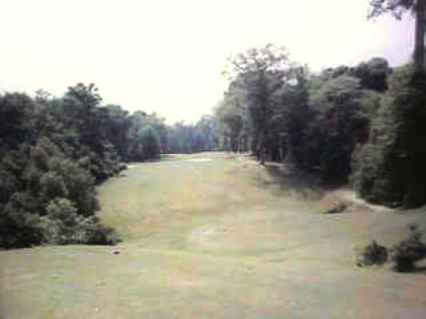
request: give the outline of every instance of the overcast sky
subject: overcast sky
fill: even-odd
[[[31,93],[41,88],[55,95],[62,95],[68,86],[80,82],[88,83],[93,82],[98,86],[105,103],[116,103],[131,111],[137,110],[154,111],[165,117],[169,123],[180,120],[195,121],[204,113],[209,113],[214,105],[219,101],[226,86],[225,79],[220,75],[227,57],[251,47],[272,43],[288,48],[292,60],[308,64],[314,70],[341,64],[352,64],[377,56],[385,56],[393,66],[404,63],[410,58],[412,47],[412,22],[408,19],[402,22],[383,17],[374,22],[366,20],[367,0],[116,0],[1,0],[0,90],[16,90]]]

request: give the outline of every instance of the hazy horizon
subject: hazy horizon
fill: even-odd
[[[45,0],[39,1],[5,0],[2,7],[3,15],[0,25],[6,32],[0,45],[3,58],[0,63],[2,74],[0,85],[1,91],[23,91],[31,94],[40,88],[58,96],[62,95],[67,87],[78,82],[96,83],[106,104],[118,104],[129,111],[142,110],[150,113],[154,112],[166,118],[168,123],[184,120],[189,123],[195,121],[203,114],[210,113],[212,108],[220,99],[226,86],[226,79],[221,76],[227,57],[252,47],[273,43],[287,48],[292,60],[309,65],[312,70],[318,71],[323,68],[344,64],[353,65],[377,56],[387,58],[394,67],[410,60],[413,43],[412,21],[407,17],[401,22],[385,16],[373,22],[366,19],[368,0],[344,2],[337,0],[324,1],[320,3],[316,0],[285,1],[281,0],[248,1],[244,0],[204,2],[194,0],[145,2],[128,0],[116,1],[72,1]]]

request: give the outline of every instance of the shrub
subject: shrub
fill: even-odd
[[[57,244],[59,245],[72,244],[114,245],[120,241],[118,235],[110,228],[101,225],[95,216],[87,217],[78,214],[77,209],[73,203],[66,198],[61,198],[50,201],[46,208],[46,216],[42,217],[40,225],[43,235],[44,242],[48,244]]]
[[[348,208],[348,204],[344,203],[337,203],[339,204],[335,204],[334,206],[323,211],[323,214],[338,214],[342,213]]]
[[[85,86],[80,84],[73,88],[62,98],[49,98],[42,94],[33,99],[23,94],[0,94],[0,248],[13,248],[28,247],[42,243],[112,243],[117,241],[116,235],[111,229],[101,226],[94,216],[99,207],[96,197],[95,184],[117,173],[123,168],[119,166],[119,159],[115,145],[119,145],[121,153],[125,155],[129,141],[127,137],[128,123],[127,113],[118,109],[118,113],[109,113],[106,109],[99,107],[100,98],[95,91],[93,85]],[[138,130],[142,124],[137,126]]]
[[[372,241],[371,243],[364,247],[364,248],[359,255],[357,259],[357,265],[361,267],[365,266],[378,265],[382,265],[387,261],[388,257],[388,251],[386,247],[379,245],[376,241]]]
[[[42,235],[39,228],[39,223],[40,219],[38,215],[31,213],[34,203],[33,199],[28,193],[16,193],[11,196],[10,202],[0,208],[0,247],[9,248],[18,248],[27,247],[30,245],[36,245],[42,243]]]
[[[410,233],[408,238],[402,241],[397,245],[392,248],[392,254],[391,259],[395,264],[394,269],[400,272],[408,272],[414,270],[416,262],[422,259],[426,258],[426,244],[421,241],[422,234],[417,225],[411,225],[410,228]]]
[[[121,239],[117,233],[113,228],[105,226],[98,222],[95,224],[91,224],[94,226],[91,231],[90,236],[88,239],[87,244],[96,245],[113,245],[117,244],[122,241],[121,240]]]
[[[79,214],[91,217],[98,208],[98,204],[95,196],[94,183],[94,179],[88,171],[80,167],[75,163],[67,159],[53,158],[49,163],[49,168],[63,179],[67,192],[66,198],[73,202],[77,209]]]

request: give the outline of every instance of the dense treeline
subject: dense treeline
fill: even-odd
[[[252,151],[263,163],[266,159],[281,161],[285,160],[306,170],[319,171],[326,183],[346,182],[351,172],[352,153],[356,145],[365,143],[368,138],[370,121],[376,113],[380,103],[380,96],[387,88],[387,78],[391,71],[386,59],[376,58],[352,68],[344,66],[326,69],[319,74],[312,74],[306,67],[300,66],[288,60],[287,54],[284,49],[271,46],[250,50],[231,61],[232,78],[222,103],[215,111],[221,125],[223,147],[238,151]]]
[[[113,230],[101,225],[95,213],[99,209],[95,194],[95,185],[120,172],[125,166],[123,162],[155,159],[165,152],[190,152],[215,149],[216,145],[212,128],[214,124],[212,118],[205,117],[195,125],[178,124],[169,128],[156,114],[147,114],[140,111],[130,114],[117,105],[102,105],[102,100],[95,86],[79,84],[69,88],[63,97],[56,98],[43,91],[38,91],[34,99],[22,93],[7,93],[0,96],[0,247],[11,248],[45,243],[58,244],[111,244],[119,240]]]
[[[209,115],[205,115],[194,125],[192,124],[187,124],[180,122],[173,124],[175,125],[167,127],[167,144],[166,153],[191,153],[205,151],[218,150],[219,140],[217,132],[218,122],[215,117]]]
[[[326,184],[340,184],[351,182],[356,190],[362,197],[374,202],[394,206],[412,207],[426,203],[426,175],[423,166],[426,161],[425,130],[426,81],[422,72],[416,72],[411,65],[392,69],[384,58],[374,58],[353,67],[343,66],[326,69],[318,74],[312,73],[305,67],[289,61],[286,50],[269,45],[263,48],[254,48],[231,59],[227,73],[230,78],[230,83],[222,101],[215,111],[219,124],[220,141],[223,148],[234,151],[251,151],[263,164],[266,160],[283,161],[296,166],[300,169],[318,173]]]
[[[120,170],[118,155],[109,138],[109,133],[106,124],[110,120],[107,108],[99,107],[101,99],[93,85],[85,86],[81,84],[70,88],[62,98],[52,98],[41,90],[34,99],[24,94],[16,93],[6,93],[0,97],[0,116],[2,124],[0,128],[0,195],[0,246],[8,248],[44,243],[86,243],[100,244],[114,241],[112,230],[102,227],[94,215],[98,208],[94,187],[95,183],[115,174]]]
[[[415,44],[412,64],[392,70],[385,59],[375,58],[354,67],[343,66],[324,70],[319,74],[311,74],[307,68],[291,62],[285,50],[271,45],[258,49],[252,49],[235,57],[230,62],[230,84],[221,104],[216,110],[222,147],[235,151],[252,151],[263,164],[267,158],[271,160],[285,160],[301,169],[319,172],[326,183],[343,183],[350,181],[360,196],[373,202],[390,206],[416,207],[426,203],[426,149],[423,144],[426,137],[426,109],[425,34],[426,0],[370,0],[369,20],[388,13],[400,20],[405,12],[410,11],[415,21]]]
[[[252,151],[263,165],[266,159],[284,161],[297,166],[301,169],[318,172],[326,183],[345,183],[350,180],[360,196],[373,202],[393,206],[415,207],[426,203],[426,149],[423,142],[426,137],[425,123],[426,119],[426,78],[424,65],[425,57],[425,30],[426,0],[370,0],[369,19],[389,13],[399,20],[406,11],[411,11],[415,20],[415,35],[414,64],[392,70],[385,59],[375,58],[354,67],[343,66],[327,69],[318,74],[311,74],[307,68],[290,61],[286,50],[269,45],[263,48],[254,48],[231,59],[229,65],[230,84],[221,104],[216,110],[222,147],[235,151]]]

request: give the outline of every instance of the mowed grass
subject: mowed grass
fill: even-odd
[[[284,196],[287,192],[279,187],[278,182],[268,187],[265,183],[275,183],[264,169],[250,162],[243,163],[234,159],[227,158],[222,154],[213,153],[179,157],[166,161],[131,165],[122,177],[112,180],[100,188],[99,195],[103,208],[101,213],[104,223],[116,228],[126,242],[152,248],[181,249],[194,249],[188,240],[193,230],[201,226],[222,223],[225,218],[241,218],[243,223],[253,217],[250,213],[254,212],[258,214],[263,210],[277,211],[287,209],[307,211],[312,210],[312,202],[301,201],[296,198],[292,199],[288,196]],[[207,162],[204,157],[209,157]]]
[[[423,273],[397,274],[384,269],[359,269],[354,266],[354,247],[375,237],[389,244],[401,239],[408,224],[414,221],[424,224],[425,214],[421,211],[408,212],[404,215],[397,212],[373,211],[359,207],[341,215],[321,215],[323,194],[312,177],[296,175],[282,166],[272,164],[265,168],[245,158],[219,153],[205,153],[188,156],[168,156],[164,161],[132,165],[119,177],[110,180],[98,189],[102,209],[99,215],[105,224],[115,227],[125,241],[116,247],[86,246],[45,247],[0,252],[0,318],[426,318],[426,278]]]

